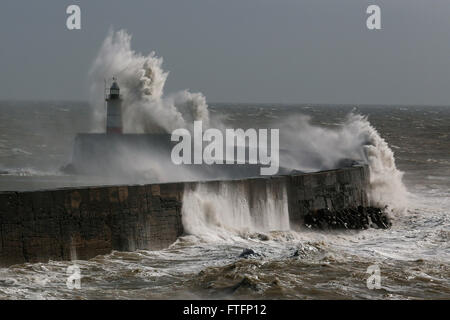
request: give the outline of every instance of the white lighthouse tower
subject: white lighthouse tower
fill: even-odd
[[[119,134],[123,133],[122,124],[122,107],[121,109],[122,100],[120,94],[120,89],[117,83],[115,78],[113,78],[113,82],[111,86],[108,94],[106,94],[107,110],[107,126],[106,130],[107,134],[113,133],[117,133]]]

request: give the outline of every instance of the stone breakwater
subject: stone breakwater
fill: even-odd
[[[12,192],[0,193],[0,265],[4,266],[18,263],[56,260],[87,259],[116,250],[121,251],[133,251],[139,249],[159,250],[166,247],[175,241],[183,232],[181,217],[182,184],[164,184],[162,185],[130,186],[114,186],[29,192]]]
[[[102,254],[107,254],[114,250],[122,251],[147,250],[159,250],[167,247],[183,234],[182,213],[184,188],[191,188],[198,182],[174,183],[128,186],[114,186],[71,188],[26,192],[0,192],[0,267],[27,262],[45,262],[49,260],[89,259]],[[326,208],[335,211],[351,208],[368,207],[367,193],[369,186],[369,172],[367,166],[356,166],[342,169],[312,173],[304,173],[273,177],[241,179],[234,182],[245,184],[248,191],[249,203],[263,183],[270,190],[274,190],[282,184],[286,186],[286,195],[279,193],[278,197],[287,197],[290,224],[291,228],[300,230],[304,225],[305,217],[311,217]],[[217,181],[200,183],[215,186]]]

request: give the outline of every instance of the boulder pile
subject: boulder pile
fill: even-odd
[[[335,211],[328,208],[321,209],[309,212],[304,218],[304,223],[306,227],[314,229],[320,229],[324,230],[329,229],[366,229],[370,228],[383,229],[388,229],[392,224],[385,211],[379,208],[373,207],[364,207],[360,206],[356,208],[347,208]]]

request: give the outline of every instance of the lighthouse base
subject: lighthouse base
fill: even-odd
[[[170,134],[106,134],[77,134],[75,141],[71,164],[63,168],[66,173],[81,175],[98,176],[100,180],[110,183],[137,183],[181,181],[208,180],[221,178],[230,179],[260,176],[261,165],[248,164],[210,165],[204,164],[176,165],[172,162],[171,155],[172,149],[177,142],[172,142]],[[280,168],[279,174],[284,174],[284,170]]]

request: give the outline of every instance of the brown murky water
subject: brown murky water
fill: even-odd
[[[369,120],[394,151],[397,165],[404,173],[404,182],[409,192],[407,209],[393,215],[393,227],[388,230],[377,230],[332,232],[304,230],[300,232],[288,231],[259,231],[267,237],[258,237],[254,230],[244,230],[211,228],[200,234],[186,235],[168,249],[154,252],[144,251],[129,253],[115,252],[86,261],[54,262],[18,265],[0,269],[0,299],[133,299],[184,298],[205,299],[214,298],[237,299],[245,298],[326,299],[450,299],[450,293],[450,210],[450,138],[450,107],[359,107],[354,112],[369,115]],[[78,184],[90,184],[96,181],[75,181],[73,177],[61,175],[57,169],[70,158],[71,142],[76,132],[87,130],[88,107],[83,104],[55,103],[51,105],[10,103],[2,102],[0,106],[0,180],[1,190],[19,190]],[[301,112],[310,115],[314,124],[329,128],[338,127],[351,107],[270,106],[212,105],[212,116],[224,117],[235,127],[261,127],[278,118]],[[66,285],[67,267],[76,264],[81,270],[81,290],[70,290]],[[371,290],[367,287],[368,267],[374,265],[379,266],[382,288]],[[238,257],[245,248],[251,248],[257,254],[244,258]]]

